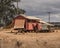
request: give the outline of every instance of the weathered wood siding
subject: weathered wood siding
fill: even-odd
[[[16,19],[15,21],[14,28],[24,28],[25,20],[23,19]]]

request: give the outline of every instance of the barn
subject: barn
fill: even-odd
[[[40,20],[41,19],[36,17],[32,16],[21,15],[23,14],[20,15],[16,17],[15,16],[14,23],[14,29],[16,29],[22,31],[34,31],[42,29],[41,28],[41,24],[39,22]]]
[[[14,27],[13,26],[14,30],[18,30],[19,32],[26,31],[32,31],[36,32],[42,30],[42,29],[46,29],[48,25],[49,26],[50,26],[52,25],[43,21],[39,18],[32,16],[28,16],[21,14],[17,16],[16,16],[13,21]]]

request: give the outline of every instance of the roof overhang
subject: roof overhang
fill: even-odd
[[[22,16],[28,19],[33,20],[39,20],[41,19],[34,16],[27,16],[23,14],[19,14]]]
[[[45,24],[49,26],[54,26],[54,25],[41,20],[38,22]]]

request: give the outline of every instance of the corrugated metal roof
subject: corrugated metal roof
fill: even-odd
[[[41,20],[39,22],[43,23],[47,25],[54,26],[54,25]]]
[[[47,25],[54,26],[54,25],[41,20],[41,19],[34,16],[27,16],[23,14],[19,14],[22,16],[28,19],[37,20],[39,20],[37,21],[43,23]]]
[[[28,16],[25,18],[32,19],[36,19],[38,20],[41,19],[33,16]]]
[[[26,17],[24,18],[31,19],[39,20],[41,19],[34,16],[27,16],[23,14],[21,14],[19,15]]]

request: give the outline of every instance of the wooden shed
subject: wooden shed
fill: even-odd
[[[42,19],[32,16],[28,16],[20,14],[21,15],[16,16],[13,21],[14,27],[14,29],[25,31],[35,31],[39,30],[37,31],[43,30],[47,30],[48,28],[48,26],[53,26],[53,25],[41,20]]]
[[[37,24],[38,26],[38,21],[41,19],[33,16],[30,16],[20,15],[16,17],[15,16],[14,23],[14,29],[21,29],[29,31],[37,30],[38,28]]]

